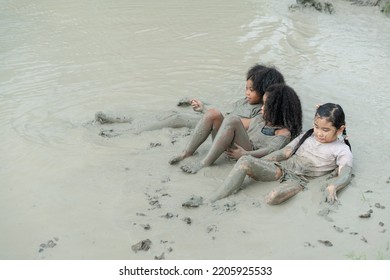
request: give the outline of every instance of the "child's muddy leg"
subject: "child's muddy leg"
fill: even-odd
[[[194,174],[204,167],[212,165],[224,152],[228,148],[235,142],[239,143],[245,150],[251,150],[251,143],[248,136],[247,132],[242,124],[241,119],[237,116],[229,116],[225,118],[225,119],[216,136],[210,149],[205,157],[199,162],[188,163],[188,164],[181,166],[182,170],[188,173]]]
[[[251,150],[252,148],[250,140],[246,130],[242,124],[240,117],[236,116],[227,116],[223,122],[217,134],[209,151],[205,157],[201,162],[203,166],[209,166],[215,162],[233,143],[237,143],[241,146],[246,150]]]
[[[191,138],[186,147],[181,154],[174,157],[169,160],[169,164],[174,164],[190,156],[192,156],[202,143],[207,139],[210,134],[215,128],[214,117],[217,110],[211,109],[204,114],[202,118],[197,124],[191,137]],[[219,125],[218,128],[219,130]]]
[[[96,121],[102,124],[111,123],[130,123],[134,120],[132,118],[126,117],[118,117],[110,116],[106,114],[101,111],[99,111],[95,113],[95,121]]]
[[[220,111],[216,109],[210,109],[205,113],[208,114],[209,121],[211,122],[211,134],[213,141],[216,136],[224,120],[224,117]]]
[[[303,190],[303,188],[298,181],[290,180],[290,181],[282,183],[283,184],[279,187],[273,190],[269,193],[265,197],[267,204],[272,205],[277,205],[287,200],[295,195],[299,192]]]
[[[137,129],[138,132],[149,131],[165,128],[181,128],[183,127],[194,128],[201,119],[202,115],[197,113],[183,113],[173,112],[168,115],[164,116],[158,116],[152,121],[143,125]]]
[[[249,166],[247,164],[245,157],[241,157],[235,165],[225,180],[223,184],[210,198],[210,202],[214,202],[230,195],[239,189],[244,181],[248,171]]]
[[[281,177],[281,170],[272,162],[259,159],[249,156],[243,156],[238,160],[233,169],[228,176],[221,187],[217,190],[216,194],[211,197],[211,202],[221,199],[230,195],[239,189],[242,185],[244,181],[246,175],[248,175],[256,180],[263,181],[274,181]]]

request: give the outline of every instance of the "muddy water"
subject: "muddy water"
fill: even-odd
[[[390,21],[379,13],[377,8],[352,6],[346,1],[334,1],[336,14],[330,15],[307,10],[292,12],[286,7],[296,1],[172,1],[66,1],[61,3],[50,1],[1,0],[0,17],[0,144],[0,259],[75,258],[127,258],[126,253],[115,246],[107,246],[107,240],[127,239],[126,203],[140,203],[142,189],[152,187],[148,177],[166,178],[172,170],[165,166],[168,157],[180,148],[171,147],[156,153],[149,149],[149,142],[169,143],[172,131],[150,132],[134,137],[106,139],[98,135],[100,127],[92,123],[94,113],[99,110],[142,118],[174,107],[177,100],[184,96],[194,96],[222,106],[243,96],[245,71],[256,62],[274,65],[285,75],[287,81],[300,95],[304,109],[304,127],[310,128],[315,103],[338,102],[345,109],[355,161],[356,183],[372,188],[378,183],[378,192],[385,191],[390,155],[390,124],[390,88],[388,76],[390,69]],[[59,239],[58,252],[45,255],[38,253],[39,245],[55,237]],[[189,258],[178,253],[177,258]],[[182,183],[189,179],[179,177]],[[68,245],[61,249],[60,242]]]

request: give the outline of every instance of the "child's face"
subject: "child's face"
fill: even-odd
[[[247,99],[250,105],[251,104],[258,104],[261,102],[261,98],[260,98],[258,93],[257,93],[253,87],[253,81],[249,80],[247,80],[246,83],[246,90],[245,94]]]
[[[321,143],[330,143],[336,140],[339,134],[340,135],[341,134],[345,127],[346,126],[342,126],[338,129],[332,125],[334,124],[330,122],[325,118],[316,117],[314,121],[314,135],[316,140]]]

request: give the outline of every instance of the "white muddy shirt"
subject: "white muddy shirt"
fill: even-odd
[[[338,139],[330,143],[321,143],[317,141],[313,135],[305,140],[293,156],[284,161],[280,162],[281,166],[287,170],[297,175],[303,175],[313,177],[321,176],[331,172],[340,166],[346,166],[352,167],[353,157],[348,145],[345,144],[343,140]],[[286,145],[292,149],[293,149],[303,135],[302,134]]]

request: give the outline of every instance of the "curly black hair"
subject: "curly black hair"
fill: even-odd
[[[285,83],[284,77],[275,67],[271,66],[267,66],[259,64],[256,64],[250,68],[247,73],[247,80],[251,80],[253,83],[253,87],[258,94],[262,100],[264,94],[269,86],[273,84]]]
[[[266,93],[266,102],[263,108],[263,117],[266,123],[270,123],[274,126],[281,126],[289,129],[292,138],[294,138],[300,134],[302,130],[302,112],[301,103],[299,97],[292,87],[284,84],[274,84],[267,88]]]

